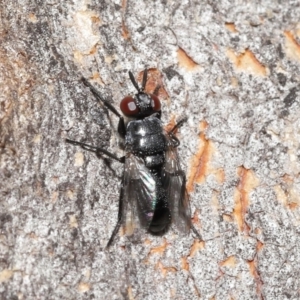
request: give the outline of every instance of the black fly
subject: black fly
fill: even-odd
[[[66,139],[68,143],[80,146],[84,149],[93,152],[98,156],[104,154],[124,164],[124,174],[122,182],[119,203],[118,221],[108,242],[107,247],[111,245],[122,224],[134,228],[137,224],[147,229],[152,235],[163,235],[173,221],[180,230],[187,233],[191,228],[200,239],[202,238],[192,224],[188,195],[185,187],[186,183],[186,177],[180,166],[176,149],[180,143],[174,134],[176,130],[184,123],[185,119],[177,123],[171,131],[165,133],[160,119],[161,115],[161,103],[156,95],[144,93],[147,77],[147,70],[144,71],[142,87],[140,88],[131,72],[129,72],[130,79],[137,91],[134,97],[128,96],[123,99],[120,104],[121,112],[129,119],[126,123],[123,116],[115,109],[111,103],[104,99],[101,95],[86,79],[82,78],[83,83],[88,87],[97,99],[101,101],[106,107],[119,118],[118,131],[121,137],[125,138],[125,147],[126,155],[120,158],[104,149],[88,145],[84,143]]]

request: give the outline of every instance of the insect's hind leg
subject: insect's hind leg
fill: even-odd
[[[93,152],[94,152],[98,157],[100,153],[102,153],[120,162],[121,163],[125,163],[125,157],[121,157],[121,158],[118,157],[114,154],[102,148],[96,147],[80,142],[74,141],[75,140],[66,139],[66,142],[71,143],[69,144],[77,145],[86,150]],[[115,236],[118,232],[122,223],[123,217],[123,199],[124,193],[123,180],[122,182],[120,196],[119,200],[119,204],[118,221],[110,238],[107,244],[106,248],[110,247],[112,243]]]
[[[125,156],[121,157],[119,157],[116,155],[102,148],[93,146],[80,142],[68,139],[66,139],[66,142],[71,144],[80,146],[81,148],[91,152],[94,152],[99,158],[100,154],[104,154],[111,158],[120,162],[121,163],[125,163]]]
[[[195,234],[199,239],[201,241],[203,241],[203,239],[201,235],[198,231],[191,222],[190,227]]]
[[[108,101],[102,97],[101,93],[89,82],[86,78],[82,77],[81,80],[85,86],[89,87],[90,90],[97,100],[101,101],[106,108],[116,115],[119,119],[118,129],[118,133],[124,138],[126,133],[126,128],[123,116],[119,113],[115,107]]]
[[[181,193],[182,195],[182,199],[186,197],[187,197],[188,205],[189,207],[189,197],[186,188],[186,177],[185,173],[181,170],[180,171],[179,170],[175,176],[181,176],[182,178],[182,189]],[[203,241],[203,239],[201,235],[195,227],[191,221],[191,220],[192,219],[187,220],[188,224],[188,225],[190,228],[200,240],[201,241]],[[190,213],[190,207],[189,209],[189,215]],[[190,216],[188,217],[190,218]]]
[[[111,245],[121,226],[123,221],[123,214],[124,206],[123,202],[124,196],[124,190],[123,181],[122,179],[120,195],[119,200],[119,204],[118,219],[117,223],[106,246],[106,249],[108,249]]]

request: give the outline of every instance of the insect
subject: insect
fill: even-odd
[[[134,96],[127,96],[120,103],[120,108],[127,121],[110,102],[103,98],[99,92],[83,77],[82,82],[88,87],[96,98],[109,110],[119,118],[118,131],[121,137],[125,139],[125,156],[120,157],[104,149],[73,140],[65,139],[68,143],[79,146],[84,149],[93,152],[98,156],[103,154],[124,164],[124,173],[122,181],[119,202],[118,221],[107,244],[107,248],[111,245],[122,224],[134,227],[139,226],[146,228],[148,232],[154,235],[162,235],[169,229],[171,222],[175,223],[179,230],[186,233],[191,229],[201,239],[200,235],[191,222],[191,214],[188,196],[186,189],[186,176],[180,166],[176,148],[181,144],[175,135],[176,130],[182,126],[186,119],[181,120],[168,132],[164,131],[161,120],[161,104],[157,95],[145,93],[145,88],[147,80],[147,68],[143,75],[142,85],[140,88],[133,75],[130,71],[129,77],[137,92]]]

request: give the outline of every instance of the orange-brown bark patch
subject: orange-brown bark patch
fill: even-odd
[[[293,210],[299,207],[298,203],[292,202],[288,204],[288,207],[292,210]]]
[[[130,300],[134,300],[132,289],[132,288],[130,285],[127,290],[128,299]]]
[[[192,218],[192,223],[195,224],[199,224],[200,223],[199,216],[199,211],[200,210],[196,209]]]
[[[282,178],[285,183],[290,185],[294,183],[294,179],[290,176],[291,175],[285,174]]]
[[[221,184],[225,182],[225,172],[223,168],[219,168],[219,169],[214,170],[214,172],[213,172],[219,184]]]
[[[197,68],[199,67],[199,66],[183,49],[179,47],[177,51],[177,58],[179,66],[184,68],[189,71],[193,71]]]
[[[166,267],[159,261],[156,266],[157,269],[161,271],[163,277],[165,278],[168,272],[172,272],[174,273],[178,270],[174,267]]]
[[[203,241],[195,240],[192,246],[191,247],[189,255],[191,257],[193,257],[196,253],[197,252],[200,250],[204,249],[205,245],[205,242]]]
[[[184,270],[189,271],[189,264],[187,258],[188,257],[185,257],[181,258],[181,268]]]
[[[258,186],[259,185],[259,181],[257,177],[256,177],[254,173],[251,169],[247,169],[243,167],[239,167],[241,168],[238,168],[237,172],[241,180],[240,181],[240,188],[243,189],[244,192],[248,193]]]
[[[155,254],[159,254],[162,255],[166,249],[168,245],[167,241],[166,240],[165,238],[163,244],[157,247],[154,247],[150,250],[149,255]]]
[[[5,270],[1,270],[0,273],[0,283],[6,282],[10,280],[14,273],[13,270],[7,269],[3,269]]]
[[[288,204],[288,197],[286,193],[281,187],[280,185],[275,185],[277,186],[273,186],[275,187],[273,188],[276,194],[277,198],[277,200],[285,206],[289,205]]]
[[[226,22],[225,25],[226,28],[230,31],[234,33],[237,33],[238,31],[236,28],[235,24],[232,22]]]
[[[89,53],[91,55],[93,55],[97,53],[97,44],[95,44],[91,49]]]
[[[258,60],[253,53],[253,52],[248,49],[245,50],[244,53],[237,55],[235,53],[232,49],[228,49],[226,53],[228,57],[232,62],[237,70],[240,71],[252,74],[252,75],[261,76],[266,76],[267,74],[267,70],[265,66],[258,61]]]
[[[256,247],[257,252],[259,252],[264,246],[264,244],[262,242],[258,241]]]
[[[255,228],[254,233],[255,231],[256,236],[257,235],[261,234],[262,230],[259,228]]]
[[[255,279],[256,273],[256,268],[254,260],[250,261],[248,261],[249,271],[250,269],[250,273]]]
[[[127,0],[122,0],[121,6],[122,8],[122,22],[121,33],[124,39],[126,40],[130,40],[130,35],[129,31],[125,22],[124,16],[126,15],[127,4]]]
[[[260,295],[262,299],[262,287],[263,283],[261,278],[257,270],[257,261],[255,260],[251,260],[253,261],[248,261],[249,270],[251,275],[254,279],[256,284],[256,291],[257,295]]]
[[[224,267],[228,267],[232,268],[236,267],[236,263],[237,263],[235,256],[231,256],[229,257],[225,260],[220,263],[220,266]]]
[[[84,293],[90,290],[91,287],[89,283],[85,282],[81,282],[79,283],[77,288],[79,292]]]
[[[123,12],[125,12],[125,11],[127,7],[127,0],[122,0],[122,3],[121,4]]]
[[[80,51],[76,50],[73,52],[74,59],[77,63],[82,64],[83,62],[83,55]]]
[[[200,131],[204,131],[206,128],[207,130],[208,124],[206,121],[201,121],[199,125],[199,129]]]
[[[125,21],[122,21],[122,35],[125,40],[129,40],[130,38],[130,34],[128,29],[125,23]]]
[[[99,17],[99,16],[94,15],[90,17],[92,18],[91,19],[93,23],[97,24],[101,23],[101,21]]]
[[[194,184],[203,182],[207,174],[209,161],[210,161],[213,151],[213,146],[211,141],[207,140],[204,133],[202,132],[199,137],[199,146],[198,150],[192,158],[191,160],[190,169],[188,176],[187,185],[187,190],[190,194],[194,189]]]
[[[28,20],[32,23],[37,23],[38,21],[38,20],[35,14],[33,13],[29,13],[28,18]]]
[[[257,265],[257,254],[255,258],[256,259],[249,261],[248,260],[249,269],[251,276],[255,279],[256,285],[256,291],[258,295],[261,295],[262,285],[262,280],[259,273],[258,274]],[[256,245],[256,252],[258,253],[264,246],[264,244],[259,241],[258,241]]]
[[[167,125],[163,127],[165,128],[164,129],[168,132],[170,132],[172,129],[176,124],[176,118],[174,114],[173,113]],[[177,129],[174,133],[176,134],[178,130]]]
[[[144,244],[146,245],[150,245],[152,243],[149,239],[145,239]]]
[[[232,216],[228,214],[223,214],[222,216],[224,221],[228,222],[232,222],[233,220]]]
[[[300,44],[299,44],[291,31],[286,31],[284,32],[285,38],[285,51],[287,56],[292,59],[300,62]]]
[[[253,171],[247,169],[241,166],[238,170],[238,174],[240,178],[240,180],[237,188],[234,195],[235,203],[233,214],[238,224],[238,227],[240,231],[244,231],[248,234],[249,229],[246,223],[245,222],[245,215],[249,205],[249,194],[251,190],[255,188],[258,184],[258,180],[253,172]]]
[[[147,71],[147,81],[146,85],[145,90],[146,93],[155,94],[158,96],[160,100],[168,100],[169,96],[167,92],[164,87],[163,78],[163,76],[161,72],[156,68],[149,68]],[[144,71],[143,71],[138,74],[138,78],[137,78],[140,83],[142,82]]]
[[[91,80],[95,81],[102,86],[103,86],[105,85],[99,73],[100,72],[94,72],[91,78]]]

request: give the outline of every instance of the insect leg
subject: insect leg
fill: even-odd
[[[121,137],[125,138],[126,132],[126,128],[125,124],[124,119],[123,117],[120,117],[118,125],[118,132]]]
[[[203,241],[203,239],[201,235],[197,230],[191,222],[190,226],[192,230],[200,240],[201,241]]]
[[[183,194],[187,194],[185,195],[187,196],[183,195],[183,197],[189,197],[188,196],[188,194],[186,188],[186,176],[185,174],[182,170],[177,173],[179,174],[177,175],[182,176],[182,188],[184,189]],[[190,227],[192,230],[200,240],[201,241],[203,240],[201,235],[194,226],[191,221],[192,220],[187,220],[187,223],[188,221]],[[186,206],[187,204],[189,207],[189,202],[187,202]],[[188,199],[185,200],[188,201],[190,200]],[[190,208],[189,209],[190,211]]]
[[[172,128],[172,130],[168,133],[171,134],[172,134],[178,129],[187,121],[187,117],[186,117],[182,119]]]
[[[169,176],[174,177],[181,178],[180,190],[177,192],[181,195],[178,199],[178,203],[173,204],[178,205],[176,211],[175,209],[176,212],[178,208],[178,217],[180,217],[184,222],[188,228],[192,230],[201,241],[203,240],[200,233],[198,231],[194,226],[192,223],[191,218],[191,211],[190,207],[189,196],[186,189],[186,176],[183,170],[179,170],[177,171],[169,174]],[[178,187],[174,186],[174,189]]]
[[[119,200],[119,204],[118,219],[117,223],[106,246],[106,249],[110,247],[115,237],[119,230],[121,225],[122,225],[123,217],[123,204],[124,190],[123,181],[122,179],[120,195]]]
[[[97,100],[101,101],[106,108],[116,115],[119,119],[118,131],[121,136],[124,137],[125,137],[126,131],[126,129],[123,116],[119,113],[115,107],[108,101],[102,97],[101,93],[89,82],[86,78],[82,77],[81,80],[85,86],[89,87],[91,91]]]
[[[97,147],[93,146],[80,142],[68,139],[66,139],[66,142],[71,144],[80,146],[83,149],[87,150],[91,152],[94,152],[99,158],[100,154],[104,154],[115,160],[119,161],[120,163],[124,163],[125,161],[125,156],[119,158],[114,154],[102,148]]]
[[[175,135],[175,131],[183,125],[183,123],[187,121],[187,117],[186,117],[182,119],[168,132],[168,134],[172,142],[172,147],[176,147],[175,148],[179,146],[180,145],[180,141],[179,140]]]
[[[101,101],[107,108],[108,109],[112,112],[117,116],[120,118],[121,117],[122,117],[121,115],[111,103],[102,97],[101,93],[89,82],[86,78],[82,77],[81,80],[85,86],[89,87],[91,91],[96,98],[97,99]]]

